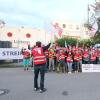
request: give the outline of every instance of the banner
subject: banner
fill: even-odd
[[[100,64],[82,64],[82,72],[100,72]]]
[[[23,59],[23,57],[21,53],[21,49],[17,48],[0,48],[0,60],[4,60],[17,59]]]

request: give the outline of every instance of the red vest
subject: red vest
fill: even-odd
[[[70,55],[68,55],[68,57],[66,59],[67,62],[73,62],[72,56]]]
[[[74,61],[78,62],[79,60],[79,54],[77,53],[78,54],[74,54]]]
[[[32,54],[34,57],[34,64],[37,65],[42,64],[46,64],[46,59],[45,55],[43,51],[43,48],[41,47],[36,47],[32,50]]]
[[[63,60],[65,60],[65,54],[64,50],[61,49],[57,52],[58,56],[58,61]]]
[[[82,58],[82,55],[80,53],[79,55],[79,59],[81,62]]]
[[[53,58],[54,59],[56,55],[55,54],[55,53],[54,49],[50,49],[52,50],[49,50],[49,58]]]
[[[63,60],[65,60],[65,55],[60,55],[58,59],[58,61]]]
[[[28,51],[24,51],[22,52],[23,58],[29,58],[30,56],[30,52]]]
[[[97,57],[100,57],[100,51],[97,51]]]
[[[90,57],[89,56],[89,52],[88,51],[84,51],[83,53],[83,57],[86,58]]]
[[[91,54],[91,61],[95,61],[96,59],[96,54],[94,53],[95,54]]]

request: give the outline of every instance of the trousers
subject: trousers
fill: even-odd
[[[38,85],[38,78],[40,72],[40,89],[43,90],[44,88],[44,82],[45,74],[45,70],[46,64],[42,64],[44,65],[34,65],[34,88],[39,88]]]

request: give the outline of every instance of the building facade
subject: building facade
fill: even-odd
[[[89,38],[89,34],[88,36],[87,31],[84,27],[85,26],[81,24],[76,22],[70,21],[64,21],[66,20],[63,21],[57,20],[53,22],[54,26],[55,24],[58,25],[62,30],[62,35],[60,36],[64,37],[62,36],[67,37],[67,36],[74,37],[80,39],[85,39]],[[59,37],[59,34],[56,33],[56,36]]]
[[[13,47],[18,48],[27,47],[28,43],[29,44],[32,46],[34,46],[36,41],[41,41],[44,45],[50,42],[51,41],[55,41],[55,35],[58,38],[64,37],[68,37],[68,36],[77,38],[78,39],[85,39],[89,38],[88,33],[87,35],[88,31],[84,28],[84,26],[79,23],[69,21],[65,21],[55,20],[57,21],[53,21],[53,25],[56,25],[54,24],[59,25],[57,26],[58,28],[56,32],[55,29],[50,31],[52,31],[53,32],[49,33],[47,31],[39,29],[34,28],[20,27],[5,27],[7,26],[0,27],[0,41],[6,41],[11,42],[12,46]],[[61,35],[59,37],[59,31]]]
[[[48,44],[46,43],[50,42],[50,35],[45,33],[47,32],[43,31],[45,30],[36,29],[21,27],[22,28],[16,27],[1,27],[0,30],[0,41],[8,41],[12,43],[12,47],[18,48],[27,47],[28,44],[32,45],[31,46],[35,45],[36,40],[37,41],[40,41],[44,44]]]

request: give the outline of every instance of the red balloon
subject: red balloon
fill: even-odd
[[[26,35],[27,38],[30,38],[31,36],[30,32],[29,34],[28,32]]]
[[[13,33],[9,32],[7,34],[8,37],[12,37]]]

